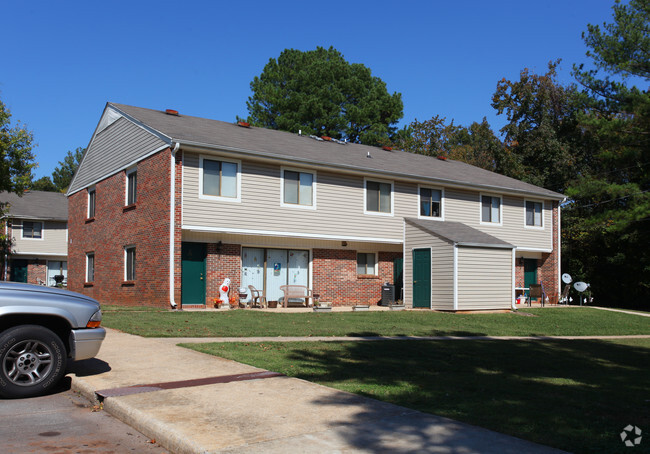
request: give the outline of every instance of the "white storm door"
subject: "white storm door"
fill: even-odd
[[[299,250],[289,250],[288,265],[288,284],[293,285],[303,285],[308,287],[309,257],[309,251]]]
[[[250,301],[250,291],[247,286],[251,285],[260,291],[264,291],[264,249],[258,248],[242,248],[242,287],[246,288],[247,295],[247,301]]]
[[[287,284],[287,250],[281,249],[267,249],[266,289],[267,301],[277,301],[284,296],[280,286]]]

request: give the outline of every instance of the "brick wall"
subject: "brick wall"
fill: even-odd
[[[356,269],[356,250],[313,249],[313,289],[315,293],[320,293],[320,301],[331,301],[336,305],[373,304],[377,304],[381,299],[381,285],[385,282],[393,282],[393,258],[402,257],[402,253],[379,252],[378,276],[358,276]]]
[[[226,278],[231,279],[230,292],[231,297],[238,297],[237,289],[239,288],[241,280],[241,246],[238,244],[226,244],[208,243],[207,248],[206,279],[206,303],[209,307],[213,305],[213,299],[220,297],[219,288]]]
[[[94,219],[87,219],[87,190],[82,190],[69,197],[69,230],[68,289],[90,295],[105,304],[169,306],[169,294],[170,151],[166,149],[138,163],[137,170],[137,204],[125,208],[126,173],[122,171],[96,184],[96,207]],[[124,246],[136,246],[136,279],[127,283],[124,279]],[[95,278],[93,283],[85,283],[86,269],[86,255],[89,251],[95,253]]]

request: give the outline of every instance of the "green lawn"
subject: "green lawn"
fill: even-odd
[[[121,310],[111,307],[104,310],[103,325],[129,333],[150,337],[218,337],[279,336],[430,336],[453,335],[457,336],[478,335],[505,336],[550,335],[607,335],[650,334],[650,318],[589,308],[549,308],[520,310],[516,313],[468,314],[443,313],[426,311],[344,312],[317,314],[312,312],[298,313],[276,313],[251,310],[236,310],[225,312],[181,312],[146,310],[140,312],[131,308]]]
[[[649,395],[650,338],[612,341],[590,340],[516,341],[425,341],[250,343],[191,344],[190,348],[354,393],[466,422],[572,452],[587,453],[649,452],[650,441],[645,433],[641,446],[626,448],[618,435],[627,424],[637,425],[645,432],[650,428]],[[591,332],[597,327],[578,323],[573,313],[545,309],[538,318],[504,316],[501,321],[515,326],[497,329],[492,316],[459,316],[458,329],[447,318],[421,313],[431,323],[444,323],[444,327],[423,332],[419,326],[408,332],[422,334],[468,332],[529,334],[555,332],[565,334],[569,328],[558,316],[570,317],[577,324],[573,328],[582,333]],[[580,320],[590,321],[596,311],[582,310]],[[401,314],[389,314],[396,324],[406,323]],[[546,316],[556,322],[542,322]]]

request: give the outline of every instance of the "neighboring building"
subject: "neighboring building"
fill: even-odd
[[[9,203],[7,219],[4,225],[5,233],[12,242],[9,255],[4,257],[2,279],[50,286],[56,285],[55,276],[63,276],[63,284],[67,279],[67,233],[68,203],[67,198],[63,193],[39,191],[26,191],[22,196],[5,192],[0,193],[0,202]]]
[[[280,284],[305,284],[334,304],[378,303],[383,282],[404,283],[402,296],[408,306],[448,310],[510,308],[516,289],[541,280],[548,295],[559,293],[559,210],[560,194],[460,162],[372,147],[181,115],[173,111],[157,111],[108,102],[69,190],[70,268],[69,287],[108,303],[198,306],[212,303],[224,278],[231,278],[233,288],[251,285],[264,290],[269,300],[281,298]]]

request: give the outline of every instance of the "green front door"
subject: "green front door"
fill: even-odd
[[[524,287],[529,288],[531,284],[538,284],[537,275],[537,259],[524,259]]]
[[[18,282],[27,283],[27,260],[21,259],[12,260],[11,269],[10,280],[14,282]]]
[[[393,269],[393,282],[395,286],[395,300],[402,300],[403,296],[402,289],[403,291],[403,258],[399,257],[394,259],[393,264],[394,268]]]
[[[427,308],[431,307],[431,249],[413,249],[413,307]]]
[[[207,248],[205,243],[184,243],[182,245],[182,279],[181,296],[183,305],[204,305],[206,296],[206,256]]]

